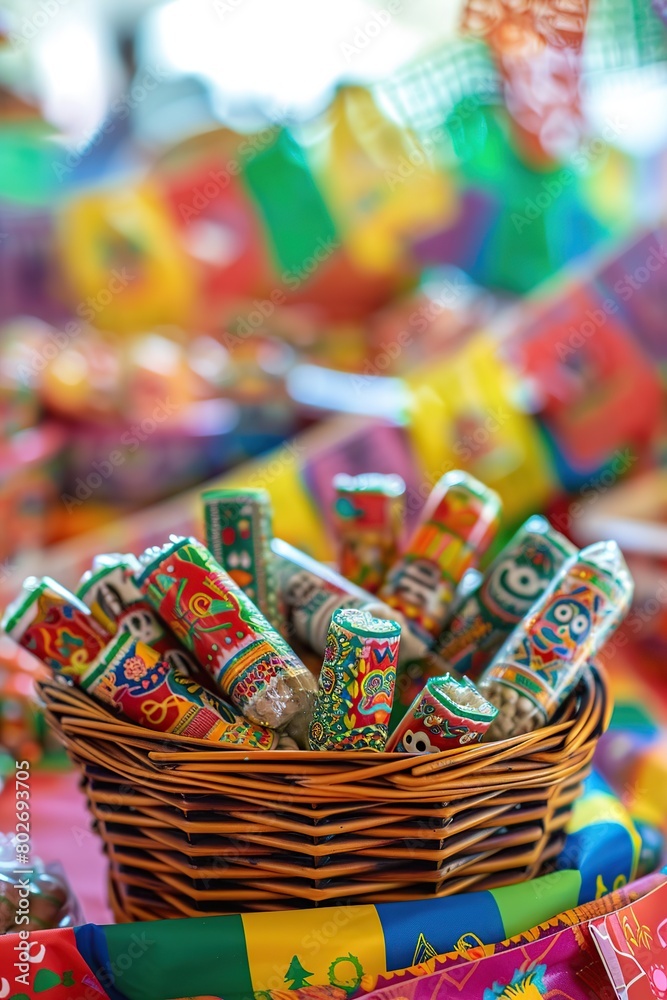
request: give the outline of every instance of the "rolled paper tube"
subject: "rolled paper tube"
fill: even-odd
[[[428,641],[439,634],[449,614],[458,586],[467,570],[478,562],[497,532],[501,507],[500,497],[467,473],[456,471],[445,474],[434,487],[424,507],[421,519],[403,555],[390,570],[378,594],[386,603],[402,612],[415,631]]]
[[[142,600],[127,608],[118,622],[118,631],[125,631],[134,638],[149,646],[163,659],[176,669],[191,676],[196,676],[200,668],[194,658],[184,647],[146,601]]]
[[[112,706],[139,725],[152,730],[206,740],[236,749],[271,749],[277,744],[277,734],[265,727],[252,724],[232,711],[230,707],[190,678],[180,673],[148,646],[127,633],[121,632],[107,646],[79,682],[81,687],[96,699]]]
[[[378,618],[357,609],[339,609],[334,612],[330,624],[315,706],[309,733],[309,745],[312,750],[365,750],[382,751],[385,746],[393,698],[401,628],[397,622]]]
[[[499,708],[499,714],[489,732],[489,738],[498,739],[529,732],[547,722],[575,687],[588,661],[596,654],[627,611],[633,590],[633,582],[620,550],[614,541],[591,544],[565,563],[559,574],[523,620],[514,629],[480,679],[479,688],[486,697]]]
[[[460,674],[467,673],[474,679],[488,663],[507,636],[546,589],[568,558],[576,554],[576,547],[552,527],[544,517],[535,514],[525,522],[488,568],[479,585],[460,605],[454,617],[439,637],[435,648],[439,656]]]
[[[284,640],[202,544],[191,538],[174,538],[163,549],[147,551],[141,559],[143,570],[137,581],[147,599],[180,640],[192,653],[223,693],[252,721],[280,729],[299,716],[310,717],[317,687],[315,679]]]
[[[356,476],[341,474],[335,476],[333,482],[336,495],[334,511],[339,547],[338,565],[342,576],[372,593],[377,593],[389,568],[396,561],[402,525],[404,508],[405,484],[400,476],[368,473]]]
[[[272,536],[272,512],[270,496],[264,489],[216,489],[204,491],[202,495],[206,541],[207,546],[212,555],[273,625],[281,631],[284,626],[278,606],[275,570],[270,547]]]
[[[425,657],[407,662],[402,661],[397,672],[397,677],[393,709],[390,721],[390,732],[393,732],[424,685],[429,677],[443,675],[453,668],[433,650]],[[484,575],[475,568],[470,568],[465,573],[458,587],[450,611],[450,621],[454,618],[465,602],[479,587]]]
[[[94,618],[89,608],[75,596],[55,581],[47,577],[40,579],[29,577],[24,582],[20,595],[6,609],[1,626],[14,640],[55,671],[74,676],[82,674],[109,642],[111,636]]]
[[[344,608],[365,610],[375,617],[398,621],[402,628],[400,656],[401,661],[415,660],[429,655],[429,647],[422,639],[411,632],[403,616],[378,598],[355,585],[333,570],[280,539],[274,539],[272,545],[276,566],[279,593],[288,613],[289,623],[300,640],[322,655],[326,648],[329,625],[334,611]]]
[[[448,674],[430,678],[415,699],[397,729],[391,735],[386,746],[387,752],[399,752],[429,754],[481,741],[498,713],[498,709],[486,700],[468,678],[456,679]]]
[[[119,620],[129,607],[143,601],[143,595],[134,581],[134,576],[140,569],[138,561],[134,555],[110,554],[96,557],[92,569],[84,573],[76,589],[76,595],[87,605],[98,622],[111,634],[116,634]]]
[[[95,618],[113,635],[122,629],[152,648],[174,667],[185,673],[196,675],[198,667],[194,660],[149,605],[133,577],[142,568],[134,555],[109,554],[95,557],[93,569],[84,574],[77,589],[77,595],[90,609]]]
[[[483,573],[475,567],[470,567],[464,574],[457,588],[454,600],[450,610],[450,618],[455,613],[469,596],[477,591],[483,579]]]

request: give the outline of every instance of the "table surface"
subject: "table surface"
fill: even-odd
[[[108,924],[114,920],[107,904],[106,875],[106,863],[99,838],[93,833],[85,799],[78,787],[77,774],[73,772],[45,773],[34,771],[30,777],[31,823],[31,853],[46,863],[59,862],[81,906],[85,921]],[[9,780],[0,795],[0,831],[10,834],[16,829],[14,786]]]

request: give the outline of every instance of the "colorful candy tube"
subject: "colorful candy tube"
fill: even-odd
[[[310,717],[317,687],[315,679],[284,640],[202,544],[193,538],[174,538],[161,549],[147,551],[141,559],[143,570],[137,581],[147,599],[230,700],[252,721],[280,729],[299,717]]]
[[[438,639],[435,649],[440,657],[461,674],[479,675],[515,625],[522,619],[545,590],[567,559],[576,554],[577,549],[569,540],[555,530],[544,517],[535,514],[525,522],[488,568],[480,584],[463,602]]]
[[[317,697],[309,733],[310,750],[367,750],[382,751],[385,746],[393,698],[401,628],[397,622],[377,618],[359,609],[339,609],[334,612],[330,624]]]
[[[429,648],[421,638],[412,633],[402,615],[377,598],[347,580],[343,576],[280,539],[274,539],[272,545],[276,566],[279,594],[288,612],[290,624],[298,638],[317,652],[323,655],[326,648],[329,625],[334,612],[342,608],[365,610],[375,617],[398,621],[402,628],[400,650],[400,661],[416,660],[429,655]]]
[[[397,752],[429,754],[481,741],[498,713],[498,709],[487,701],[468,678],[456,679],[448,674],[430,678],[415,699],[397,728],[390,736],[386,748],[388,752]]]
[[[517,625],[478,682],[480,690],[500,711],[489,732],[489,738],[498,739],[529,732],[547,722],[576,685],[587,662],[596,654],[627,611],[633,590],[633,582],[618,545],[612,541],[594,543],[564,564],[560,572],[523,621]]]
[[[272,749],[277,742],[277,734],[265,727],[252,724],[235,713],[223,702],[191,679],[175,670],[152,649],[126,632],[120,632],[108,645],[79,681],[81,687],[95,698],[118,709],[134,722],[151,730],[206,740],[227,746],[231,749]]]
[[[391,565],[396,561],[403,519],[405,484],[401,476],[370,473],[356,476],[337,474],[332,482],[336,493],[334,512],[339,544],[339,568],[342,576],[371,593],[378,591]]]
[[[441,632],[455,597],[457,587],[466,571],[480,559],[497,531],[501,507],[499,496],[467,473],[455,471],[444,475],[435,486],[425,505],[421,519],[403,556],[391,569],[378,594],[386,603],[402,612],[415,630],[427,641]]]
[[[133,554],[103,554],[95,557],[92,569],[84,573],[76,589],[76,595],[87,605],[98,622],[111,634],[115,634],[118,628],[118,622],[129,607],[143,601],[143,595],[134,581],[134,576],[140,569],[138,561]]]
[[[95,557],[92,570],[85,573],[77,589],[77,595],[90,609],[95,618],[113,635],[122,630],[130,633],[133,637],[149,646],[176,669],[195,676],[198,668],[196,663],[147,602],[133,577],[142,569],[135,555],[107,554]]]
[[[29,577],[24,581],[21,593],[6,609],[1,626],[14,640],[54,670],[72,676],[80,676],[105,647],[111,637],[95,619],[86,605],[54,580],[47,577],[40,579]]]
[[[263,489],[216,489],[202,492],[207,547],[217,561],[273,625],[280,630],[283,624],[278,607],[274,564],[271,557],[272,515],[270,495]]]

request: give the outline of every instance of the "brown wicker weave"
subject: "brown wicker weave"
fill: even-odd
[[[272,751],[242,752],[217,749],[204,741],[149,732],[117,718],[80,691],[54,680],[39,684],[49,720],[82,772],[85,794],[109,858],[111,902],[120,921],[360,902],[402,900],[498,886],[534,877],[561,848],[570,808],[587,773],[597,739],[609,722],[607,683],[597,667],[591,667],[555,723],[538,731],[500,742],[455,749],[427,757],[395,754]]]

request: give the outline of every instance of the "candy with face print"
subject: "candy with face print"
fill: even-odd
[[[427,657],[430,649],[422,638],[412,632],[403,616],[378,598],[348,580],[334,570],[280,539],[274,539],[272,543],[279,594],[286,608],[289,626],[303,643],[322,655],[326,647],[329,625],[335,610],[355,608],[367,611],[375,617],[398,621],[402,629],[399,658],[406,662]]]
[[[403,719],[392,733],[387,743],[387,752],[423,753],[436,753],[457,746],[464,746],[481,741],[497,714],[497,709],[484,698],[468,678],[456,679],[448,673],[443,676],[429,678],[414,700]]]
[[[114,635],[117,630],[119,620],[128,608],[143,600],[142,594],[134,582],[133,576],[140,567],[134,555],[113,553],[96,556],[92,568],[83,575],[76,589],[76,595],[90,608],[93,615],[108,632]]]
[[[596,654],[627,612],[633,594],[633,582],[618,546],[612,541],[592,544],[566,563],[550,586],[513,631],[480,679],[479,688],[499,709],[499,714],[488,736],[497,739],[529,732],[548,721],[576,685],[587,662]]]
[[[435,753],[439,750],[438,746],[431,742],[430,735],[426,732],[417,730],[408,729],[403,733],[401,751],[408,753],[417,753],[422,754]]]
[[[473,677],[478,676],[512,629],[524,616],[549,585],[566,560],[576,553],[576,547],[553,528],[545,518],[535,514],[525,522],[491,564],[476,588],[463,602],[439,637],[436,647],[437,654],[460,673],[466,673]]]
[[[540,652],[545,662],[550,658],[570,658],[580,643],[584,642],[590,632],[592,625],[592,614],[597,610],[595,601],[590,611],[583,601],[586,588],[582,588],[581,600],[577,599],[576,591],[570,596],[557,598],[546,608],[542,617],[534,623],[531,639],[533,647]]]
[[[77,588],[77,595],[90,609],[94,617],[114,635],[119,631],[127,631],[136,639],[146,644],[179,669],[194,676],[197,672],[197,664],[146,601],[134,580],[134,576],[140,569],[140,564],[134,555],[113,553],[95,556],[92,568],[83,575]]]

